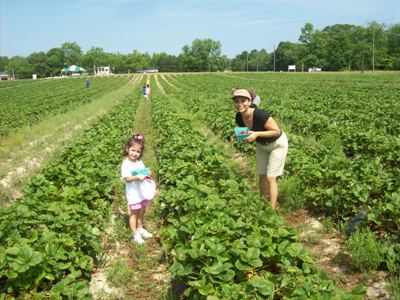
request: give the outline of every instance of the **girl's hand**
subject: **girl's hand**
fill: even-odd
[[[137,180],[140,180],[141,181],[145,179],[146,177],[146,176],[142,174],[137,174],[139,175],[136,175]]]
[[[257,136],[257,132],[253,131],[249,131],[249,135],[250,134],[247,138],[242,139],[245,141],[250,142],[254,142],[256,140]]]

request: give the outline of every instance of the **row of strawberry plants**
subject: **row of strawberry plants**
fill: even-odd
[[[399,237],[400,219],[400,197],[398,181],[399,170],[387,170],[378,158],[358,157],[352,160],[346,159],[337,144],[337,140],[326,136],[323,140],[315,141],[289,130],[290,147],[285,175],[302,179],[296,181],[298,186],[296,198],[303,198],[305,202],[311,209],[321,211],[338,220],[346,220],[357,212],[362,207],[368,207],[369,211],[367,216],[368,226],[390,241]],[[232,134],[234,112],[232,108],[224,104],[225,99],[221,101],[213,99],[203,91],[196,89],[202,85],[197,77],[183,79],[176,85],[183,89],[174,89],[166,87],[167,92],[181,99],[191,111],[196,113],[196,116],[204,119],[214,131],[224,139]],[[385,252],[385,259],[388,269],[395,274],[400,272],[399,248],[394,241]],[[247,153],[254,151],[251,146],[241,143],[236,143],[239,149]],[[208,81],[206,85],[213,85]],[[218,90],[213,92],[218,94]]]
[[[38,81],[33,84],[29,81],[23,81],[14,87],[0,89],[1,106],[0,111],[0,136],[4,136],[8,135],[13,131],[24,126],[30,126],[39,122],[52,115],[66,112],[82,104],[91,102],[113,89],[118,88],[127,83],[131,76],[119,76],[117,77],[97,77],[91,78],[91,86],[89,90],[85,86],[85,78],[69,78],[53,80],[42,80]]]
[[[93,267],[101,256],[101,234],[107,222],[110,211],[110,203],[117,191],[123,187],[118,178],[118,166],[121,159],[120,154],[121,146],[128,135],[132,126],[132,116],[137,105],[137,98],[130,96],[91,127],[64,152],[59,160],[46,167],[42,174],[34,178],[24,190],[24,197],[2,211],[0,217],[0,292],[2,297],[27,297],[61,299],[77,299],[90,298],[88,284]]]
[[[175,280],[186,285],[184,295],[190,299],[203,299],[207,296],[214,296],[220,299],[244,299],[287,298],[300,299],[318,297],[333,297],[338,291],[330,280],[323,278],[316,274],[310,257],[300,245],[294,231],[286,228],[281,217],[264,201],[256,194],[250,191],[245,177],[231,166],[226,155],[204,137],[194,125],[190,117],[184,117],[181,111],[176,110],[170,99],[154,91],[151,102],[151,111],[152,123],[156,131],[156,148],[161,184],[160,203],[160,213],[165,221],[165,227],[162,234],[164,247],[172,257],[171,273]]]
[[[369,215],[370,225],[377,230],[397,233],[400,227],[399,184],[397,179],[400,175],[400,168],[387,168],[380,158],[360,155],[352,159],[347,159],[344,155],[337,139],[334,135],[327,133],[322,140],[314,141],[307,136],[296,134],[296,125],[291,125],[289,132],[290,146],[286,174],[301,178],[299,192],[303,190],[303,196],[308,203],[317,209],[337,219],[346,219],[354,214],[362,206],[367,206],[371,208]],[[225,83],[209,77],[191,76],[193,77],[180,78],[179,89],[175,89],[166,87],[167,92],[176,95],[182,95],[182,99],[190,110],[208,122],[210,128],[224,139],[231,135],[234,125],[234,111],[229,100],[229,90],[227,86],[225,92],[221,91],[221,87],[234,84],[224,78]],[[284,104],[264,100],[263,105],[271,107],[278,119],[287,121],[284,116],[287,110]],[[386,150],[387,157],[393,158],[393,163],[400,158],[396,146]],[[239,149],[248,153],[252,147],[238,142]],[[393,146],[396,141],[395,136],[389,144]],[[198,88],[205,85],[209,88],[205,90]],[[309,118],[314,119],[314,113]],[[245,83],[239,83],[240,87]]]

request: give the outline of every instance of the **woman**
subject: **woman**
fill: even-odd
[[[259,175],[259,181],[260,193],[265,199],[269,199],[273,208],[275,208],[277,203],[278,194],[277,177],[282,175],[288,149],[288,140],[286,135],[279,127],[273,118],[271,117],[269,112],[261,110],[253,106],[250,93],[245,89],[238,89],[233,91],[233,101],[236,111],[236,122],[239,127],[248,127],[250,135],[243,141],[256,142],[256,170]]]

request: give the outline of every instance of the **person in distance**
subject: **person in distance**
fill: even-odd
[[[288,140],[286,135],[279,127],[276,121],[273,119],[268,111],[261,110],[253,105],[251,95],[247,89],[236,89],[232,91],[232,100],[237,113],[235,117],[236,122],[239,127],[249,127],[249,135],[244,141],[256,143],[256,170],[259,175],[259,185],[260,193],[265,199],[270,201],[272,207],[275,208],[277,204],[278,194],[278,190],[277,177],[282,176],[288,150]]]

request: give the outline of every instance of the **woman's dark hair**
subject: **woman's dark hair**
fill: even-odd
[[[134,144],[138,144],[140,145],[142,150],[141,154],[139,158],[141,158],[143,154],[144,150],[144,139],[143,135],[139,134],[135,134],[126,141],[123,147],[122,151],[122,155],[124,156],[128,156],[128,149],[134,145]]]

